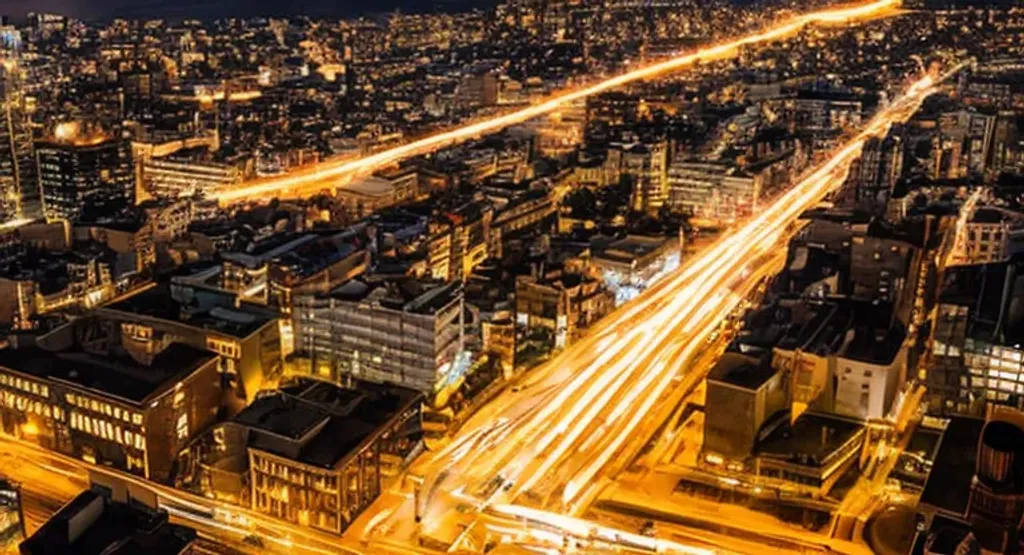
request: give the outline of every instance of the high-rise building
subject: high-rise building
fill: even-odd
[[[859,166],[859,170],[856,176],[856,193],[858,205],[868,207],[884,204],[888,199],[897,181],[902,174],[904,161],[903,140],[901,134],[891,134],[883,139],[875,138],[869,139],[865,144]]]
[[[19,32],[12,27],[0,25],[0,219],[5,221],[14,217],[38,218],[42,216],[38,183],[36,178],[32,132],[22,85],[23,77],[19,63],[19,54],[21,39]]]
[[[630,176],[633,181],[633,186],[631,204],[632,210],[640,212],[655,212],[666,202],[668,189],[667,179],[668,153],[667,143],[663,141],[647,144],[636,143],[619,147],[613,147],[621,150],[621,174]]]
[[[42,193],[44,213],[48,220],[61,219],[78,222],[84,214],[111,214],[134,204],[134,184],[130,150],[127,142],[99,131],[86,130],[75,124],[60,124],[52,138],[36,143],[40,187]]]
[[[349,377],[380,383],[391,383],[421,391],[429,396],[440,393],[462,377],[468,365],[464,350],[463,294],[460,281],[444,285],[412,281],[380,283],[352,280],[326,295],[296,296],[293,308],[293,322],[296,352],[302,357],[310,358],[314,375],[339,382]]]

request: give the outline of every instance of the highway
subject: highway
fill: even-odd
[[[387,495],[367,511],[366,524],[351,531],[372,545],[375,537],[386,536],[385,545],[393,546],[401,536],[411,543],[424,539],[439,546],[467,540],[482,512],[521,517],[539,509],[550,515],[576,515],[586,508],[586,501],[610,478],[604,471],[640,429],[655,406],[686,369],[684,364],[703,348],[705,339],[741,297],[733,291],[737,281],[757,270],[767,254],[786,244],[793,221],[839,186],[867,138],[884,135],[893,123],[907,121],[936,87],[936,79],[927,75],[906,89],[905,94],[880,112],[861,132],[827,160],[747,221],[637,298],[602,320],[589,334],[530,375],[516,391],[508,391],[474,415],[446,448],[421,458],[410,471],[409,483],[417,484],[415,495]],[[420,525],[408,524],[412,512]]]
[[[364,157],[342,157],[299,168],[290,173],[250,181],[215,194],[214,198],[223,205],[264,201],[273,198],[297,198],[343,187],[356,178],[370,174],[404,160],[430,153],[548,114],[579,100],[635,82],[655,78],[693,66],[698,63],[725,59],[737,56],[743,47],[784,39],[813,24],[832,24],[881,18],[894,13],[900,4],[899,0],[876,0],[871,2],[799,15],[759,32],[699,49],[693,52],[627,71],[618,75],[560,93],[545,101],[508,113],[473,122]]]
[[[645,542],[632,535],[571,517],[582,513],[597,489],[610,480],[606,470],[655,426],[657,412],[688,370],[686,363],[706,348],[706,340],[773,257],[764,255],[778,250],[796,217],[835,189],[868,136],[882,135],[893,122],[907,120],[936,85],[926,76],[870,122],[864,132],[743,225],[723,237],[633,301],[606,317],[586,337],[525,378],[517,391],[506,391],[472,417],[448,446],[417,461],[405,482],[421,484],[418,495],[403,490],[385,493],[342,539],[285,523],[272,518],[73,459],[12,438],[0,442],[0,453],[8,477],[25,484],[29,529],[85,486],[89,470],[115,476],[155,493],[173,519],[196,528],[203,537],[240,553],[285,552],[300,554],[418,552],[421,537],[452,543],[498,522],[517,522],[532,542],[545,533],[591,541]],[[659,539],[663,552],[704,553],[703,548]],[[261,548],[243,541],[249,535],[259,536]],[[551,522],[562,524],[558,532],[551,532]],[[538,518],[549,524],[538,529]]]

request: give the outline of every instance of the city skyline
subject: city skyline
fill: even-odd
[[[0,21],[0,465],[0,548],[28,555],[363,554],[561,555],[829,553],[895,555],[1017,554],[1024,551],[1024,105],[1024,7],[887,0],[832,4],[601,0],[502,0],[482,9],[391,11],[370,17],[317,16],[315,7],[218,4],[216,10],[298,9],[305,16],[223,18],[188,4],[123,1],[80,7],[109,10],[113,18],[78,17],[41,5],[25,18]],[[135,16],[164,7],[189,17]]]
[[[385,3],[361,4],[329,2],[325,0],[305,0],[284,5],[263,0],[252,2],[243,2],[236,0],[212,3],[199,1],[189,2],[157,2],[150,0],[92,0],[81,2],[62,0],[45,0],[34,2],[23,0],[12,0],[4,8],[4,13],[20,21],[33,12],[52,12],[92,21],[96,20],[105,21],[117,18],[134,19],[148,19],[163,18],[176,21],[187,19],[251,18],[264,17],[305,16],[317,18],[344,18],[381,15],[398,10],[405,13],[422,13],[453,12],[477,8],[482,9],[491,8],[497,2],[490,0],[448,0],[440,2],[421,0],[389,0]]]

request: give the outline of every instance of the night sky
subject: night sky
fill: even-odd
[[[406,12],[452,11],[476,7],[488,7],[499,0],[221,0],[217,1],[191,0],[0,0],[0,15],[10,15],[20,22],[29,11],[58,13],[86,20],[106,20],[116,17],[133,18],[163,18],[177,20],[185,18],[211,19],[221,17],[241,17],[295,15],[307,15],[321,17],[349,17],[366,13],[381,13],[399,9]]]

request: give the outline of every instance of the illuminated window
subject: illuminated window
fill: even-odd
[[[186,439],[189,433],[188,426],[188,417],[187,413],[182,413],[177,422],[176,431],[178,439]]]

